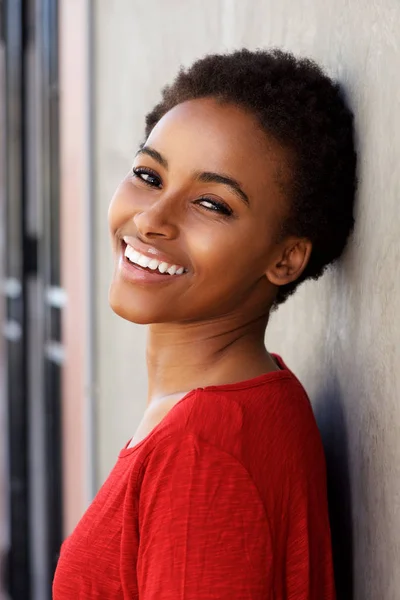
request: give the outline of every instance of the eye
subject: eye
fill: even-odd
[[[211,198],[205,197],[197,199],[196,203],[202,206],[208,210],[214,212],[218,212],[226,216],[231,216],[233,213],[232,209],[228,205],[223,202],[215,200]]]
[[[144,182],[148,186],[157,188],[161,187],[161,180],[159,176],[155,172],[150,169],[141,167],[136,167],[138,168],[133,168],[133,175],[137,178]]]

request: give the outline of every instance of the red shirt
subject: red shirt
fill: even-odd
[[[301,384],[279,358],[282,369],[244,382],[194,390],[178,402],[148,436],[132,448],[121,450],[117,463],[73,533],[63,544],[53,586],[53,600],[331,600],[335,598],[326,492],[325,461],[320,437],[308,398]]]

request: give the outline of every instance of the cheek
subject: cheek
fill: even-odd
[[[119,224],[123,218],[124,214],[126,211],[127,201],[126,197],[125,182],[119,185],[112,198],[109,206],[108,213],[108,220],[109,226],[111,233],[115,233],[119,226]]]
[[[135,207],[137,203],[137,195],[132,188],[132,186],[129,181],[124,181],[118,187],[111,200],[108,211],[108,222],[111,235],[115,235],[119,229],[131,219],[132,219],[135,213]]]
[[[222,285],[224,282],[229,285],[233,282],[246,285],[248,281],[252,282],[261,276],[266,268],[268,251],[266,241],[254,236],[254,228],[236,222],[232,224],[228,223],[206,228],[190,238],[190,254],[192,259],[194,270],[200,281],[213,281]]]

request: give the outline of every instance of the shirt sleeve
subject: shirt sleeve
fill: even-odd
[[[179,438],[171,437],[158,444],[149,457],[145,467],[139,498],[139,549],[137,565],[139,600],[266,600],[270,598],[272,561],[268,525],[263,505],[249,473],[234,457],[213,446],[189,434]]]
[[[292,600],[336,600],[333,570],[330,529],[327,503],[325,479],[325,465],[322,454],[319,450],[317,445],[313,457],[306,454],[306,465],[303,458],[298,458],[301,452],[297,450],[293,458],[295,467],[289,480],[290,489],[289,493],[290,501],[288,505],[286,517],[287,525],[287,532],[285,548],[286,560],[284,565],[286,598]]]

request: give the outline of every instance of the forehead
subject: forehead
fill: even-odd
[[[262,130],[255,116],[237,106],[221,103],[211,98],[204,98],[185,102],[176,106],[163,116],[150,133],[147,143],[161,153],[167,160],[170,168],[178,170],[183,173],[190,171],[219,171],[233,176],[243,184],[251,195],[257,194],[267,186],[278,186],[286,169],[287,160],[285,150]]]

